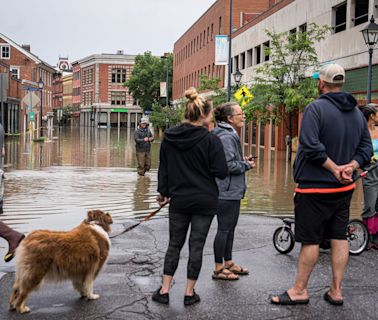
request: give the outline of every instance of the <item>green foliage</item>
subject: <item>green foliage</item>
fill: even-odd
[[[218,89],[218,85],[220,81],[220,78],[215,78],[211,79],[205,74],[201,74],[200,77],[200,85],[198,89],[199,91],[210,90],[214,90]]]
[[[150,121],[153,123],[154,127],[161,128],[165,128],[173,126],[179,123],[180,123],[183,118],[183,108],[181,107],[177,107],[175,108],[167,106],[163,106],[155,102],[152,106],[152,112],[150,116]]]
[[[168,66],[168,77],[169,97],[172,98],[172,86],[173,64],[173,56],[171,53],[166,60],[153,56],[150,52],[146,52],[142,55],[138,55],[135,60],[135,64],[133,68],[132,75],[124,84],[129,90],[135,100],[138,100],[140,105],[143,110],[150,110],[154,103],[166,104],[166,98],[160,98],[160,82],[166,82],[166,76],[167,64]]]
[[[73,106],[71,105],[66,105],[68,106],[64,106],[62,110],[62,116],[64,117],[68,117],[72,114],[73,110]]]
[[[325,26],[319,26],[315,24],[310,24],[307,31],[293,34],[288,32],[278,33],[265,30],[270,39],[270,47],[265,49],[265,54],[269,54],[271,60],[256,70],[255,85],[252,86],[251,91],[255,98],[248,104],[244,108],[248,120],[255,120],[258,118],[263,122],[273,117],[276,121],[280,121],[285,113],[300,111],[317,96],[317,92],[316,81],[309,77],[309,71],[318,68],[319,64],[315,46],[316,43],[325,38],[331,27]]]
[[[200,85],[197,89],[199,90],[197,91],[204,91],[209,90],[213,91],[213,93],[210,98],[211,98],[214,107],[216,107],[222,104],[223,103],[227,102],[227,92],[225,89],[221,88],[218,87],[220,80],[220,78],[215,78],[211,79],[206,75],[204,74],[200,76]],[[232,86],[231,89],[232,97],[234,92],[236,92],[237,88],[236,86]]]

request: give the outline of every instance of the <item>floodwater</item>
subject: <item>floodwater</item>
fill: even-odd
[[[90,209],[101,209],[111,213],[115,221],[121,221],[133,217],[142,217],[157,207],[155,200],[156,195],[158,159],[160,143],[158,139],[152,144],[152,170],[144,177],[139,177],[136,172],[135,148],[133,138],[133,129],[97,129],[81,127],[79,128],[64,128],[55,131],[53,140],[43,143],[30,143],[27,137],[11,137],[6,140],[4,165],[6,178],[6,186],[4,202],[4,214],[0,216],[1,220],[23,232],[44,228],[62,230],[66,230],[80,223],[85,217],[86,211]],[[284,154],[260,149],[259,153],[254,149],[254,154],[258,156],[257,167],[247,174],[248,189],[245,197],[242,201],[242,212],[247,213],[256,213],[274,216],[292,215],[294,186],[291,173],[291,165],[286,165]],[[352,214],[358,216],[361,211],[362,193],[359,185],[352,204]],[[167,210],[163,208],[162,215],[166,214]]]

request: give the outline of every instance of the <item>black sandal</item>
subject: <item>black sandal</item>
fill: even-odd
[[[342,306],[344,301],[342,300],[334,300],[331,296],[328,290],[326,293],[325,291],[324,297],[323,295],[324,300],[331,304],[331,305],[338,306]]]
[[[285,292],[279,295],[274,296],[274,297],[278,297],[278,301],[275,301],[271,298],[270,302],[273,304],[280,305],[305,305],[309,303],[309,299],[306,299],[292,300],[289,295],[287,291],[285,291]]]

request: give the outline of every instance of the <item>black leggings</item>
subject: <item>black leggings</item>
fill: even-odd
[[[191,226],[189,241],[189,258],[187,268],[187,278],[193,280],[197,280],[199,275],[202,264],[203,249],[213,217],[213,215],[202,215],[178,213],[169,212],[169,245],[166,254],[164,264],[164,275],[173,276],[177,268],[181,250],[184,244],[189,226]]]
[[[234,231],[238,221],[240,210],[240,200],[219,200],[218,207],[218,211],[217,215],[218,225],[217,233],[214,242],[214,254],[216,263],[221,263],[232,260],[232,252],[234,237]]]

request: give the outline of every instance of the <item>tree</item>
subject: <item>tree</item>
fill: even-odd
[[[142,55],[138,55],[135,59],[135,64],[130,79],[125,82],[123,86],[128,87],[130,93],[135,100],[139,101],[139,104],[143,110],[151,110],[154,103],[165,103],[165,98],[160,98],[160,82],[166,82],[166,69],[168,63],[168,77],[169,97],[172,97],[173,54],[169,54],[168,59],[162,59],[151,54],[151,52],[146,52]]]
[[[202,74],[200,77],[200,86],[198,87],[198,91],[212,90],[213,94],[211,95],[211,99],[213,103],[213,106],[216,107],[223,103],[227,101],[227,94],[225,89],[219,87],[218,85],[220,81],[220,78],[216,78],[210,79],[209,78],[206,74]],[[235,91],[235,87],[233,87],[232,90]]]
[[[154,127],[161,128],[161,129],[165,128],[170,127],[177,124],[182,120],[183,116],[183,108],[179,107],[173,108],[168,106],[164,106],[164,108],[161,104],[155,103],[152,106],[152,112],[150,116],[150,120],[154,125]]]
[[[248,120],[254,120],[258,119],[264,123],[268,119],[272,118],[277,121],[281,121],[285,114],[300,111],[317,96],[316,82],[310,76],[310,69],[315,70],[318,66],[318,59],[315,47],[316,43],[325,38],[330,28],[327,26],[319,26],[313,23],[308,26],[307,31],[296,33],[285,32],[281,33],[266,31],[270,39],[270,46],[265,48],[265,55],[269,55],[271,61],[256,70],[257,76],[251,90],[254,96],[253,100],[245,106],[244,110]]]

